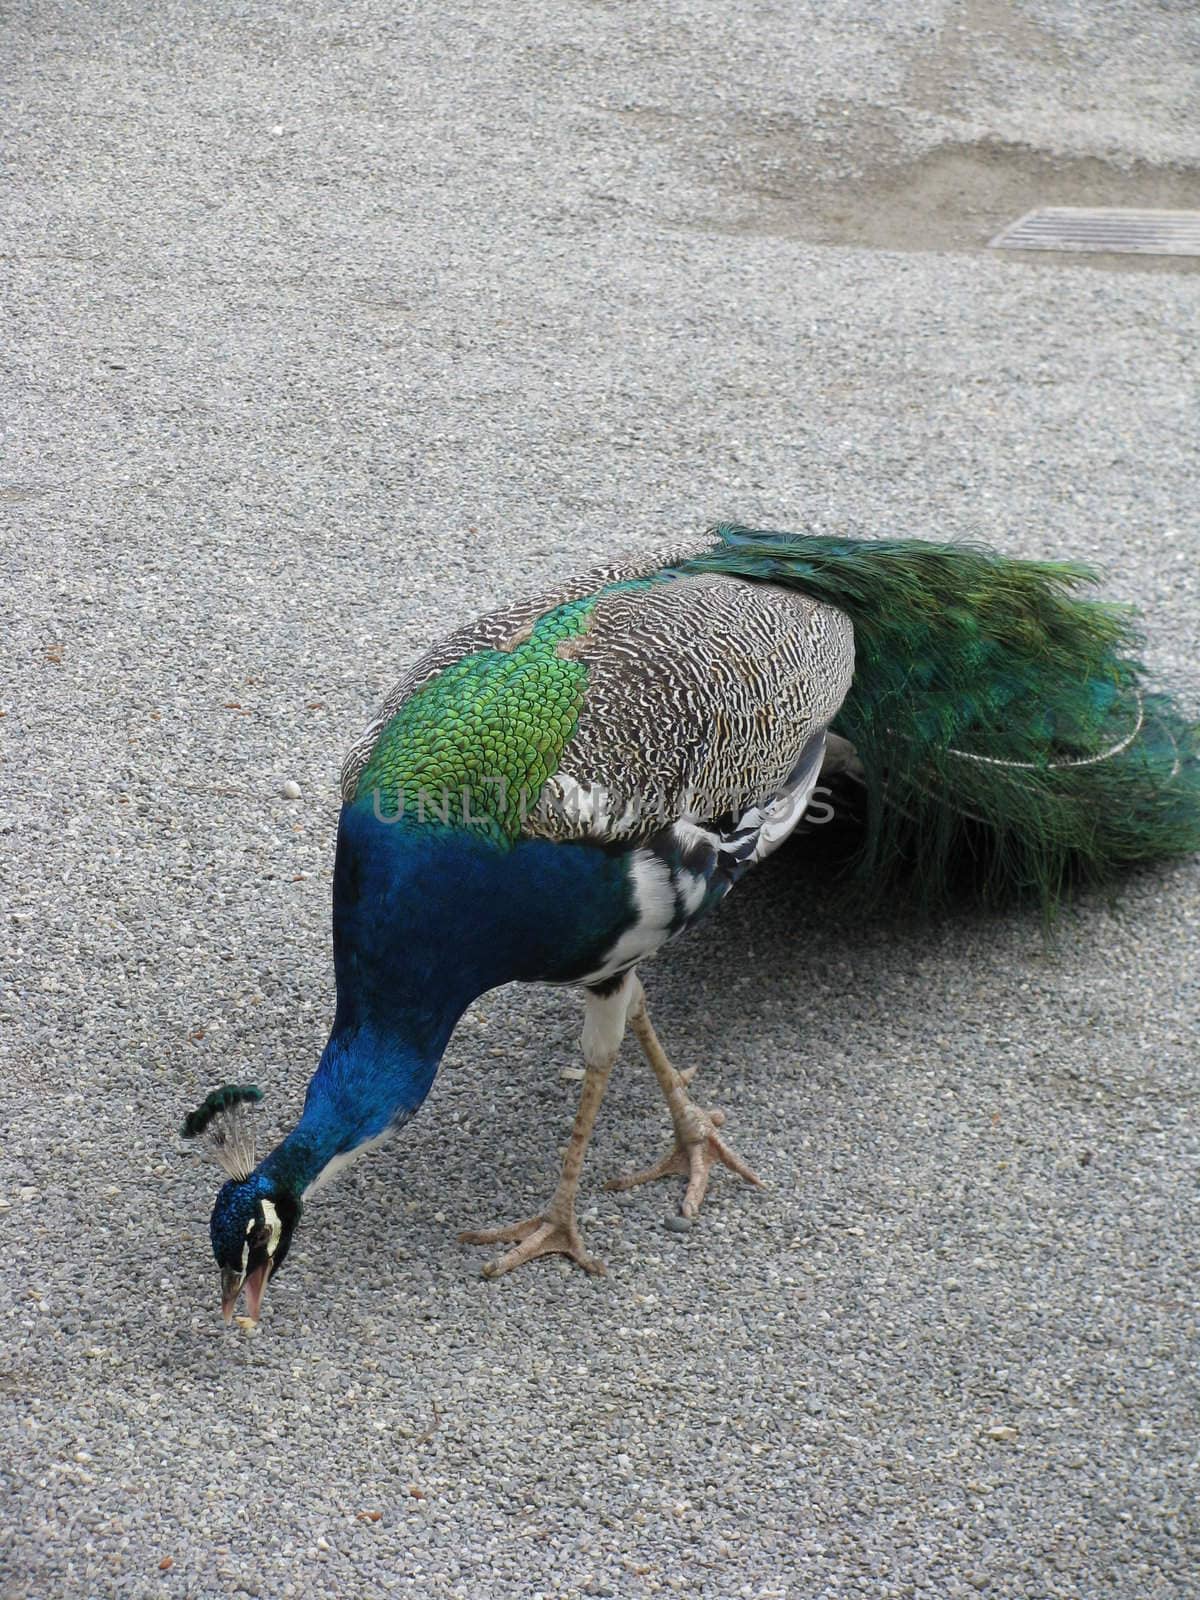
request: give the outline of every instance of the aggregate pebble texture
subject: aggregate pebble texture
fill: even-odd
[[[605,1280],[547,1261],[490,1284],[455,1231],[527,1214],[548,1196],[577,1095],[577,997],[536,988],[489,994],[460,1025],[429,1103],[403,1135],[312,1201],[256,1334],[222,1327],[206,1223],[219,1176],[175,1137],[180,1116],[220,1081],[259,1081],[264,1140],[294,1119],[332,1012],[328,906],[340,758],[400,670],[434,635],[505,598],[623,550],[679,540],[716,517],[858,535],[929,534],[1105,563],[1111,592],[1145,607],[1153,668],[1198,713],[1196,273],[988,254],[979,245],[1021,209],[1071,200],[1025,179],[1076,174],[1084,199],[1195,192],[1195,8],[1127,0],[605,4],[110,4],[15,4],[4,21],[3,413],[0,1193],[0,1595],[25,1597],[682,1596],[1181,1600],[1197,1591],[1197,1008],[1200,882],[1194,863],[1146,873],[1066,918],[1055,952],[1021,916],[847,925],[827,917],[798,845],[645,974],[660,1034],[768,1186],[752,1192],[719,1175],[695,1228],[668,1226],[674,1190],[605,1195],[603,1178],[660,1152],[668,1132],[652,1079],[627,1045],[585,1168],[581,1214]]]

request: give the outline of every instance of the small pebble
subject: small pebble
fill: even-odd
[[[283,798],[290,800],[296,800],[301,798],[302,793],[300,785],[294,780],[288,779],[283,782],[280,787],[280,793]]]
[[[693,1219],[676,1213],[666,1216],[664,1224],[669,1231],[679,1233],[687,1233],[693,1230]]]

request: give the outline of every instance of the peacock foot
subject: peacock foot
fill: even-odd
[[[516,1247],[487,1263],[482,1270],[483,1276],[490,1279],[500,1276],[541,1255],[559,1253],[567,1255],[586,1271],[594,1275],[602,1275],[607,1271],[604,1262],[587,1254],[572,1210],[564,1220],[548,1214],[535,1216],[504,1227],[494,1229],[462,1232],[458,1237],[460,1242],[480,1244],[514,1243]]]
[[[717,1109],[707,1113],[688,1101],[686,1115],[676,1122],[676,1142],[673,1150],[655,1164],[640,1171],[612,1179],[606,1186],[610,1191],[625,1191],[641,1184],[674,1175],[684,1175],[689,1179],[678,1210],[682,1216],[694,1218],[698,1213],[706,1192],[712,1167],[719,1162],[751,1184],[761,1186],[762,1181],[744,1161],[721,1139],[716,1131],[726,1120],[725,1113]]]

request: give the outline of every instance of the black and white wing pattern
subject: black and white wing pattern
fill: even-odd
[[[700,574],[602,595],[584,632],[559,648],[587,667],[587,693],[575,732],[525,826],[527,835],[624,849],[633,915],[620,937],[582,981],[601,986],[643,960],[722,898],[747,869],[780,845],[803,818],[826,759],[827,730],[850,685],[854,662],[853,630],[846,615],[790,589],[730,577]]]
[[[341,791],[344,802],[352,801],[360,774],[379,735],[406,700],[439,673],[466,656],[482,650],[507,650],[529,633],[537,620],[560,605],[597,593],[612,584],[643,577],[711,550],[715,536],[706,534],[664,551],[620,557],[606,565],[564,577],[553,589],[516,600],[472,620],[439,639],[406,670],[387,695],[376,716],[348,752],[341,768]]]
[[[843,613],[787,588],[725,576],[695,574],[639,588],[616,589],[600,597],[584,632],[558,648],[587,668],[587,690],[576,728],[525,827],[534,836],[562,839],[637,840],[673,822],[731,825],[740,835],[753,817],[777,843],[784,820],[771,806],[796,796],[806,750],[829,725],[850,686],[854,659],[852,625]]]

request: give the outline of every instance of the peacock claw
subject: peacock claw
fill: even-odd
[[[605,1275],[606,1269],[604,1262],[587,1254],[574,1215],[563,1222],[539,1215],[504,1227],[460,1232],[459,1242],[479,1244],[514,1243],[515,1248],[487,1263],[482,1269],[482,1275],[489,1279],[496,1278],[541,1255],[559,1253],[567,1255],[591,1275]]]
[[[635,1173],[614,1178],[606,1186],[609,1191],[623,1191],[667,1176],[682,1175],[689,1179],[678,1211],[683,1217],[694,1218],[698,1213],[706,1192],[712,1167],[719,1162],[753,1185],[762,1187],[762,1181],[754,1172],[715,1132],[726,1121],[725,1112],[718,1110],[706,1113],[689,1103],[686,1129],[677,1127],[675,1147],[656,1164]]]

